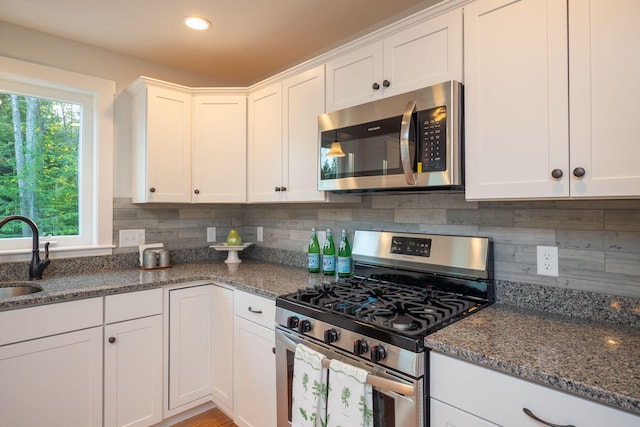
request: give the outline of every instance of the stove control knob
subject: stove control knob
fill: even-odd
[[[299,321],[298,317],[293,316],[289,316],[287,319],[287,327],[291,329],[295,329],[298,327]]]
[[[332,328],[333,329],[325,330],[324,333],[324,341],[326,344],[330,344],[335,342],[337,341],[339,337],[338,332],[337,330]]]
[[[369,350],[367,342],[362,339],[361,339],[354,341],[354,347],[353,351],[355,355],[360,356],[358,355],[366,354]]]
[[[372,346],[371,351],[371,360],[374,362],[379,362],[384,359],[386,358],[386,353],[385,349],[381,346],[379,345],[375,345],[377,346]]]
[[[308,320],[303,320],[298,323],[298,332],[302,334],[303,333],[311,331],[311,322]]]

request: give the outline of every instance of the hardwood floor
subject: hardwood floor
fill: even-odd
[[[217,408],[212,409],[173,425],[173,427],[237,427],[230,418]]]

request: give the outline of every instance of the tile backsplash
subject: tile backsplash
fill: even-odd
[[[256,241],[256,226],[264,227],[264,239],[252,253],[261,254],[282,250],[291,251],[296,264],[303,258],[312,226],[321,229],[331,228],[335,233],[346,227],[352,240],[355,229],[399,231],[488,236],[494,238],[495,278],[501,281],[547,286],[621,296],[640,297],[640,200],[467,202],[462,193],[432,193],[428,194],[383,194],[363,196],[360,203],[325,204],[167,205],[133,205],[127,197],[114,200],[114,244],[118,243],[119,230],[127,228],[145,228],[147,243],[162,242],[171,249],[207,246],[206,227],[217,226],[218,241],[223,241],[232,225],[239,227],[245,241]],[[536,275],[536,249],[538,245],[559,247],[559,277]],[[117,248],[114,253],[132,252],[136,248]]]

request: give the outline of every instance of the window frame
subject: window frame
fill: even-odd
[[[0,91],[18,93],[23,95],[57,99],[72,102],[79,102],[83,105],[82,118],[82,142],[80,148],[79,168],[80,236],[53,236],[50,249],[53,258],[92,255],[110,255],[114,246],[112,241],[113,219],[113,184],[114,118],[115,82],[104,79],[0,56]],[[0,261],[16,261],[30,258],[32,237],[0,239]],[[40,235],[41,247],[48,238]]]

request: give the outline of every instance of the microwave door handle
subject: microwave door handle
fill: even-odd
[[[410,101],[407,106],[403,114],[400,132],[400,158],[405,178],[408,185],[416,185],[416,178],[411,163],[409,140],[411,122],[412,116],[416,109],[416,101]]]

